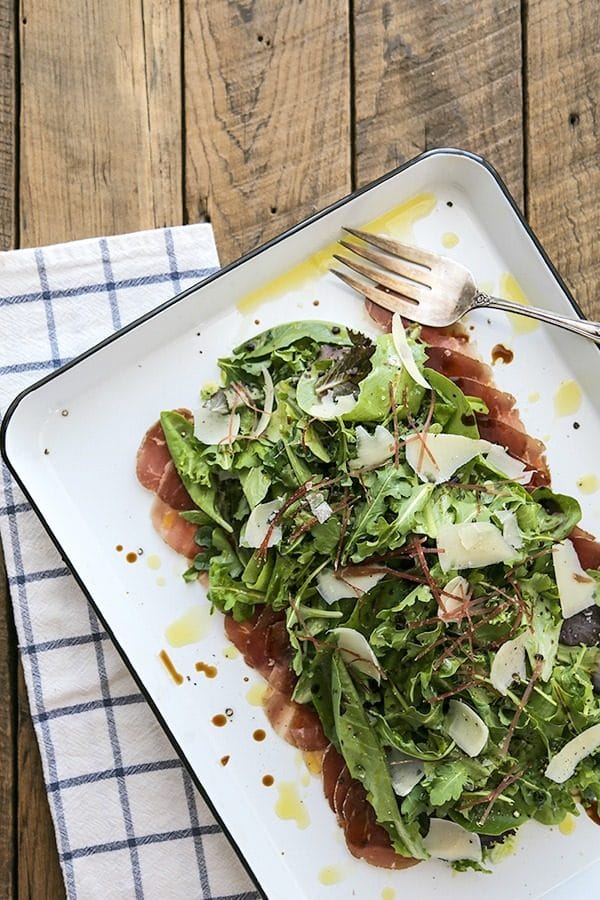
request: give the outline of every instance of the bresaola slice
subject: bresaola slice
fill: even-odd
[[[165,436],[160,421],[156,421],[146,432],[138,450],[136,460],[136,474],[139,482],[146,488],[157,493],[165,470],[171,462],[171,457],[166,442]],[[181,408],[175,411],[189,420],[193,417],[189,409]],[[170,502],[164,496],[165,502]]]
[[[321,750],[327,748],[328,742],[324,734],[320,720],[313,708],[305,704],[298,704],[280,691],[274,691],[265,698],[264,709],[270,723],[277,734],[287,742],[303,751]]]
[[[194,509],[195,505],[188,493],[171,459],[170,458],[163,470],[160,480],[156,489],[157,496],[172,508],[178,511],[182,511]]]
[[[471,356],[442,346],[429,346],[426,351],[428,366],[451,380],[461,377],[470,379],[475,384],[489,385],[492,381],[492,371],[490,366]],[[472,396],[480,396],[475,391]]]
[[[154,501],[151,512],[151,518],[154,528],[163,540],[176,552],[188,559],[194,558],[200,549],[194,540],[198,527],[182,519],[177,510],[167,504],[157,496]]]

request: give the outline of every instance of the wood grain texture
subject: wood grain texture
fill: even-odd
[[[0,809],[2,813],[2,824],[0,828],[0,881],[6,898],[12,898],[16,895],[18,872],[18,849],[16,823],[17,780],[16,737],[17,697],[16,693],[17,671],[16,639],[10,604],[8,585],[1,547],[0,548]],[[15,200],[17,187],[16,178],[16,61],[14,4],[9,0],[0,0],[0,251],[16,246]]]
[[[484,155],[495,165],[520,203],[523,195],[523,169],[520,0],[482,0],[476,3],[450,3],[445,0],[407,0],[401,4],[387,0],[356,0],[354,8],[355,158],[356,183],[363,184],[425,150],[441,146],[458,146]]]
[[[30,246],[98,234],[108,234],[179,223],[182,217],[181,161],[180,32],[178,0],[164,0],[160,3],[136,0],[51,0],[22,0],[21,33],[21,191],[20,214],[22,244]]]
[[[17,690],[19,707],[18,726],[18,765],[19,779],[18,802],[18,900],[60,900],[65,897],[65,888],[57,853],[55,836],[43,776],[39,750],[30,715],[27,694],[22,671],[20,665]]]
[[[194,222],[207,211],[214,226],[222,261],[229,261],[350,190],[348,4],[342,0],[255,0],[184,0],[185,113],[186,127],[186,201],[188,218]]]
[[[16,238],[15,208],[16,186],[16,78],[15,20],[13,0],[0,0],[0,251],[14,247]]]
[[[526,60],[528,111],[527,131],[528,157],[528,216],[533,227],[585,312],[592,318],[600,319],[600,257],[598,253],[600,174],[599,114],[600,92],[600,11],[596,0],[529,0],[527,19],[527,53]]]

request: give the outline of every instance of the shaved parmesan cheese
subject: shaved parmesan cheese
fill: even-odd
[[[493,660],[490,671],[490,680],[493,687],[505,696],[511,683],[517,678],[525,681],[526,675],[526,651],[525,647],[528,635],[524,634],[514,639],[507,641],[498,649]]]
[[[432,482],[438,484],[448,481],[457,470],[475,457],[487,451],[490,446],[489,442],[460,435],[446,434],[428,434],[412,436],[406,440],[405,448],[406,452],[406,460],[422,481]]]
[[[394,313],[392,320],[392,335],[394,346],[403,365],[412,379],[418,384],[426,389],[431,389],[430,385],[418,367],[409,346],[401,317],[399,313]]]
[[[342,416],[350,412],[355,406],[357,401],[353,395],[347,395],[335,396],[331,390],[328,393],[324,394],[320,401],[311,405],[307,411],[313,417],[320,420],[331,420]]]
[[[460,621],[463,616],[466,604],[470,598],[471,590],[469,583],[463,576],[458,575],[453,578],[447,583],[443,589],[441,599],[444,605],[438,605],[438,617],[447,622],[452,621]]]
[[[366,638],[359,632],[354,629],[345,627],[332,628],[332,634],[336,635],[338,648],[345,663],[349,666],[353,667],[380,682],[380,667],[377,659]]]
[[[317,577],[317,590],[327,604],[331,604],[341,599],[356,598],[367,592],[373,587],[385,576],[385,572],[376,572],[372,574],[365,573],[363,568],[360,574],[353,574],[352,569],[344,569],[337,573],[331,568],[321,570]]]
[[[202,405],[194,414],[194,435],[201,442],[208,445],[217,445],[226,441],[232,441],[240,431],[240,416],[236,413],[221,413]]]
[[[253,509],[246,522],[244,533],[240,540],[240,546],[251,548],[260,548],[269,530],[271,522],[283,504],[280,498],[266,503],[260,504]],[[281,541],[282,531],[281,527],[278,523],[270,532],[267,548],[276,545]]]
[[[473,709],[461,701],[450,699],[448,712],[445,721],[445,729],[461,750],[471,757],[476,757],[482,750],[487,742],[489,735],[488,727]]]
[[[486,455],[486,462],[492,467],[512,481],[521,484],[528,484],[533,476],[533,471],[526,470],[525,464],[509,455],[505,449],[501,446],[496,444],[491,444],[490,448]]]
[[[447,820],[431,818],[428,834],[423,840],[423,844],[431,857],[441,859],[452,862],[460,860],[469,860],[480,861],[482,857],[481,842],[478,834],[469,832],[458,824]]]
[[[560,785],[573,775],[578,764],[585,758],[597,750],[600,746],[600,723],[588,728],[567,743],[550,761],[545,771],[545,776]]]
[[[510,510],[496,512],[496,515],[503,527],[503,539],[515,549],[520,549],[523,545],[524,541],[521,532],[519,528],[516,514]]]
[[[265,395],[262,413],[253,436],[258,437],[264,432],[268,425],[272,414],[274,401],[274,385],[268,368],[265,365],[262,370],[264,381]]]
[[[309,493],[307,497],[309,508],[319,523],[324,523],[333,515],[333,511],[331,507],[325,499],[322,493],[316,492],[318,493]]]
[[[409,756],[395,749],[391,749],[387,756],[392,784],[394,791],[398,796],[403,797],[407,796],[415,785],[421,781],[425,774],[424,765],[422,761]]]
[[[553,546],[552,551],[555,575],[557,584],[563,617],[567,619],[594,604],[596,600],[596,588],[595,583],[582,567],[572,542],[568,539]]]
[[[363,426],[358,425],[355,432],[357,439],[357,457],[349,462],[349,466],[352,470],[378,466],[393,456],[395,449],[395,438],[384,426],[378,425],[373,435],[369,434]]]
[[[509,562],[515,558],[515,549],[506,541],[498,528],[490,522],[476,522],[442,526],[438,531],[437,544],[440,566],[444,572],[458,569],[483,567],[500,562]]]

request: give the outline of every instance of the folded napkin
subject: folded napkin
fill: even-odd
[[[6,468],[2,466],[0,492],[0,527],[20,649],[68,898],[187,900],[235,900],[258,895],[81,592]],[[214,271],[218,264],[211,227],[204,224],[0,253],[0,416],[18,392],[116,330]]]

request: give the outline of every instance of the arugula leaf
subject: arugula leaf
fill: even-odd
[[[342,753],[352,775],[366,787],[368,799],[374,809],[378,822],[386,827],[396,850],[402,855],[420,859],[428,858],[416,825],[409,826],[403,821],[393,789],[385,755],[365,712],[357,689],[338,651],[332,656],[332,691],[335,728]]]
[[[187,419],[177,412],[162,412],[160,419],[168,448],[176,468],[187,491],[194,503],[219,525],[231,534],[233,530],[218,508],[217,493],[213,477],[201,454],[200,445],[193,435],[193,425]]]
[[[307,341],[318,344],[329,344],[345,346],[351,346],[352,340],[351,333],[344,326],[314,320],[316,321],[299,321],[285,324],[268,329],[235,348],[232,355],[250,360],[260,359],[271,355],[276,351],[294,344]]]
[[[271,479],[260,466],[256,466],[246,471],[241,471],[239,476],[242,487],[250,509],[253,509],[263,501],[267,494],[271,485]]]
[[[457,759],[443,763],[432,768],[432,772],[428,774],[422,784],[429,793],[429,798],[433,807],[440,807],[452,800],[458,800],[461,796],[466,784],[472,781],[473,775],[473,766],[469,765],[470,761]],[[478,766],[483,773],[482,779],[485,784],[489,772],[482,766]]]

